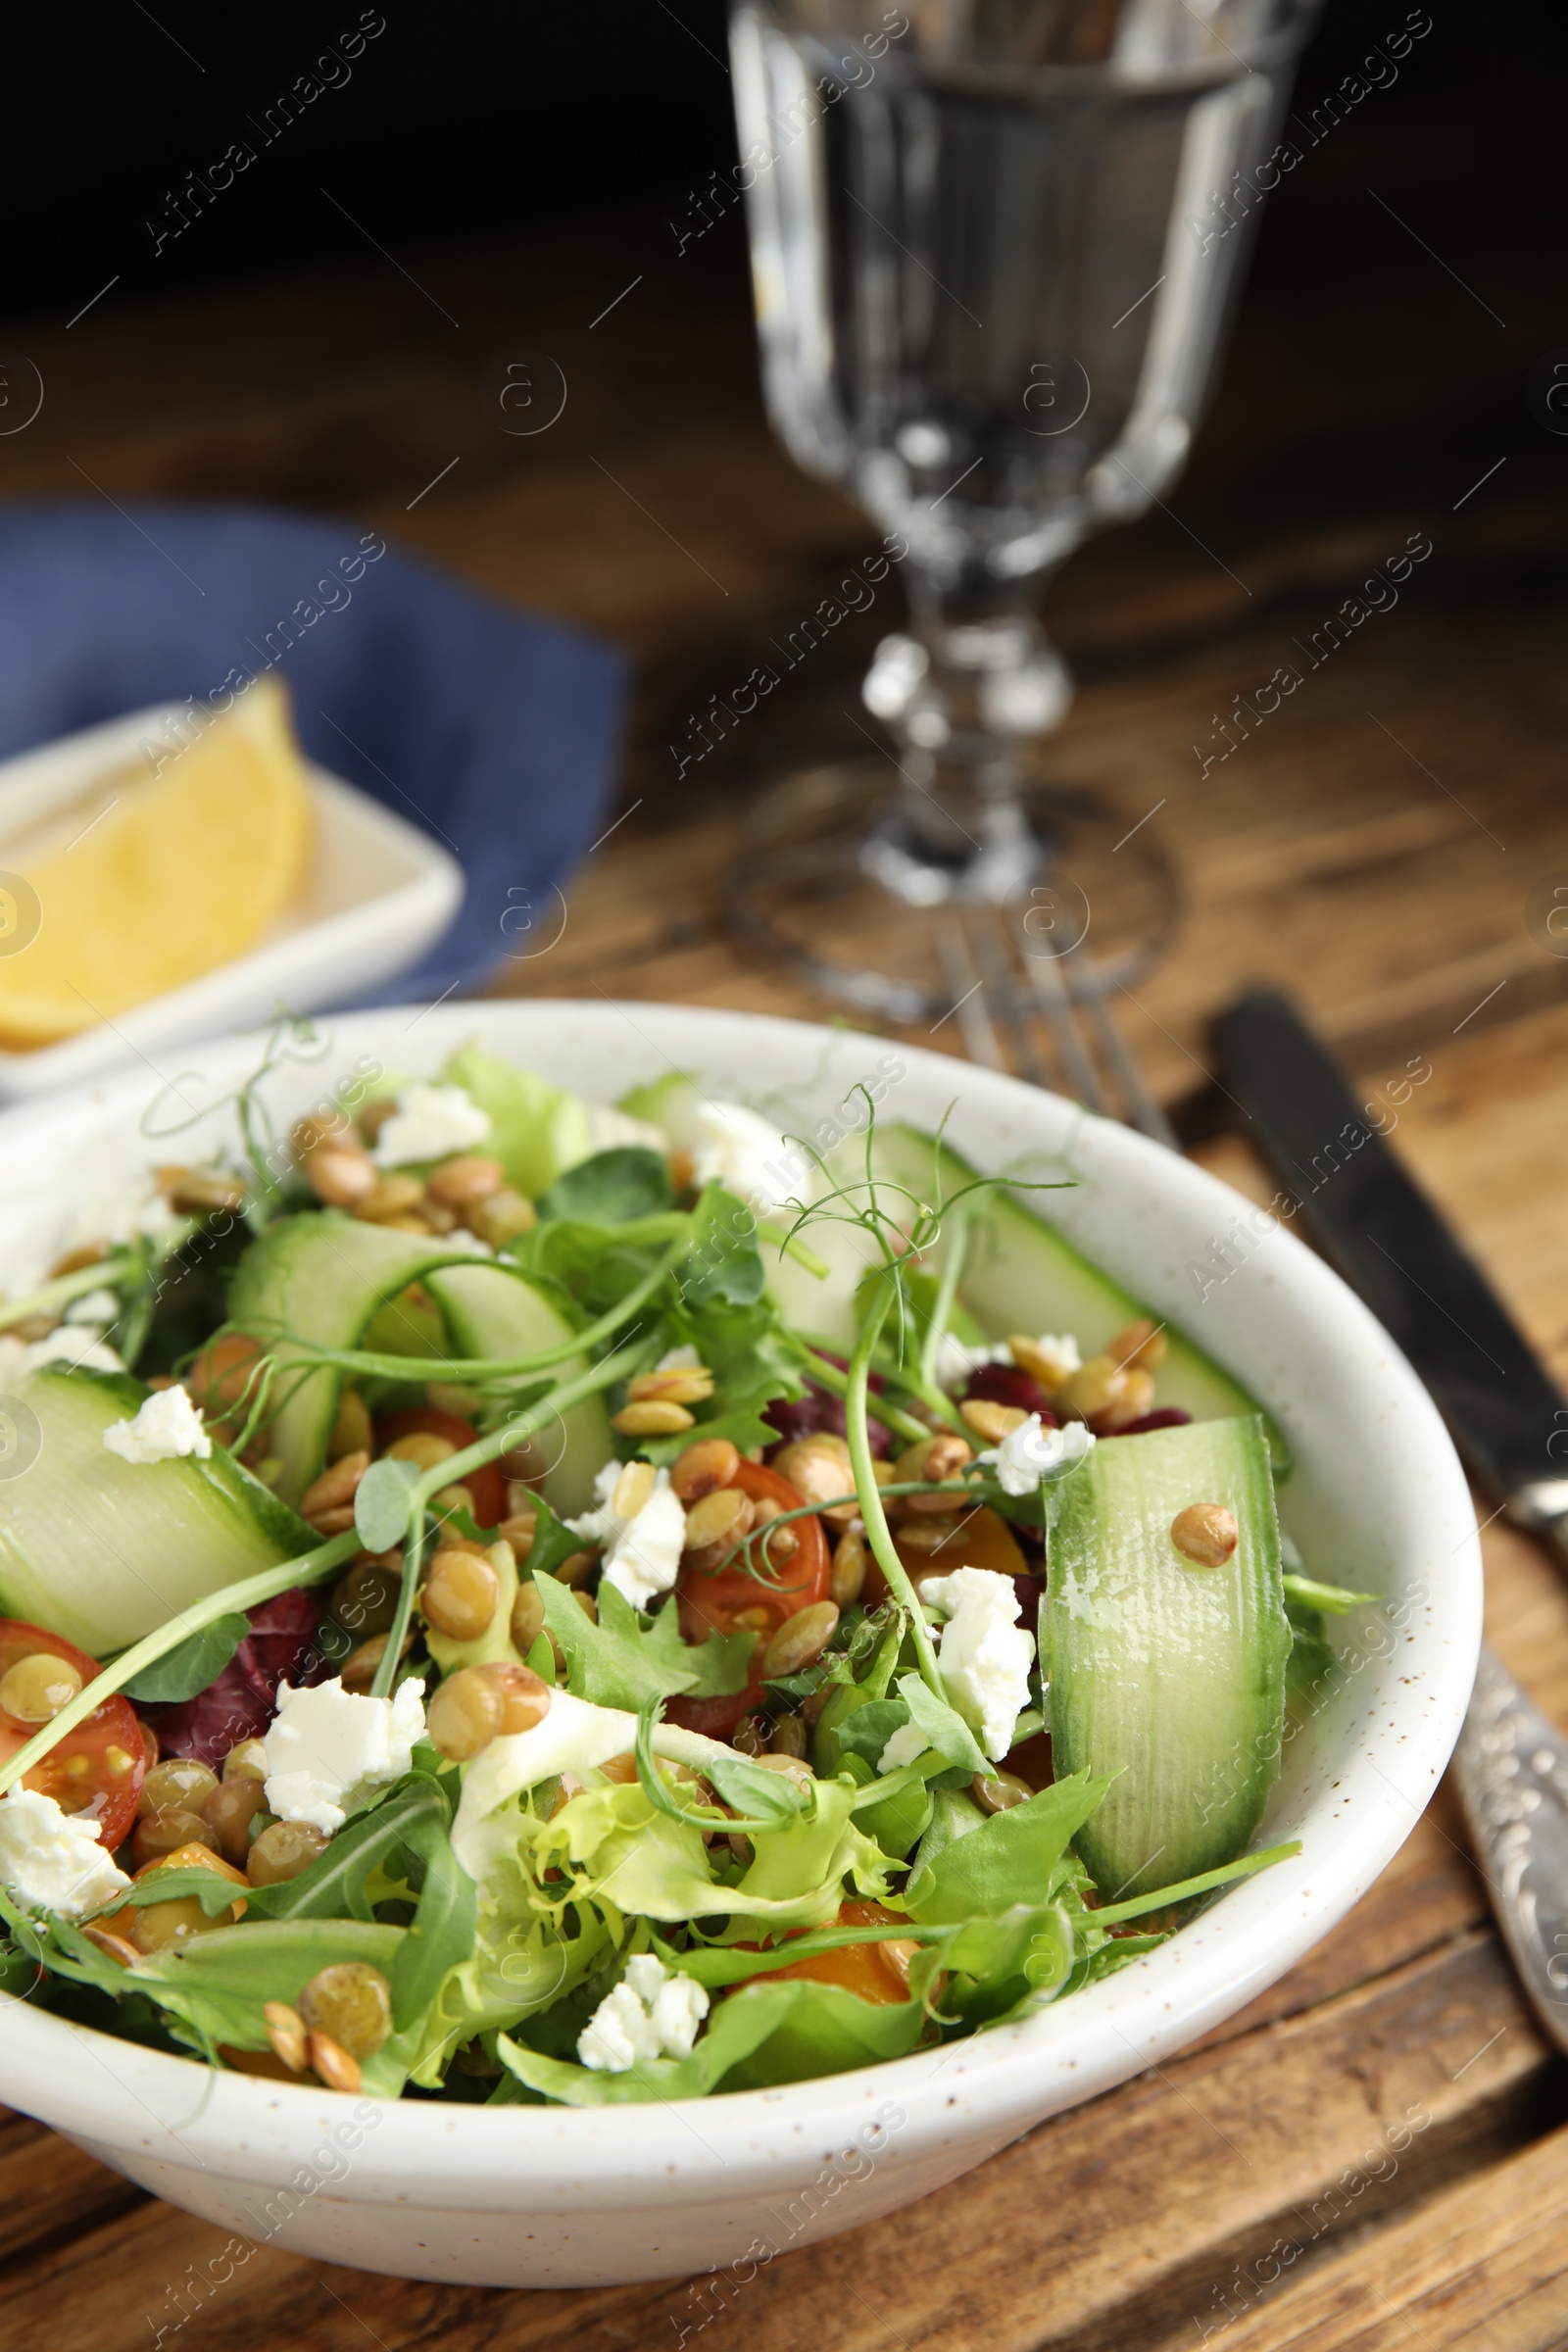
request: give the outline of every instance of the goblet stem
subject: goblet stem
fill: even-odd
[[[1020,801],[1025,746],[1058,724],[1072,697],[1071,674],[1032,612],[1037,581],[1000,593],[957,592],[917,571],[910,582],[909,627],[881,641],[861,692],[868,709],[889,726],[899,745],[904,789],[896,807],[868,836],[862,859],[868,871],[910,906],[933,906],[951,900],[1004,904],[1027,895],[1049,857],[1049,847],[1031,826]]]

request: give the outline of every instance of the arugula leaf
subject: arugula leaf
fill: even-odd
[[[620,1146],[603,1151],[571,1166],[540,1195],[536,1205],[542,1219],[563,1218],[605,1225],[618,1225],[670,1207],[672,1198],[667,1161],[661,1153],[641,1146]]]
[[[987,1775],[993,1769],[969,1727],[952,1706],[936,1696],[916,1672],[900,1677],[897,1687],[911,1719],[925,1738],[928,1744],[952,1764],[973,1774]]]
[[[598,1625],[589,1620],[570,1592],[548,1574],[535,1574],[534,1582],[544,1607],[547,1631],[555,1637],[566,1658],[568,1687],[575,1696],[638,1713],[648,1700],[680,1694],[724,1695],[743,1689],[757,1634],[712,1635],[702,1645],[689,1645],[682,1640],[675,1601],[667,1601],[645,1631],[636,1610],[612,1584],[600,1583]]]
[[[726,1438],[742,1451],[778,1443],[778,1432],[764,1417],[765,1407],[776,1399],[801,1396],[805,1390],[797,1352],[770,1299],[749,1304],[712,1303],[669,1315],[668,1326],[674,1342],[689,1342],[714,1377],[715,1393],[709,1404],[697,1408],[697,1427],[672,1437],[648,1441],[639,1447],[645,1458],[666,1465],[697,1439]]]
[[[757,1219],[752,1209],[715,1181],[705,1186],[692,1211],[692,1250],[680,1279],[681,1294],[688,1306],[695,1308],[720,1301],[738,1305],[751,1304],[762,1296],[766,1274],[757,1240]]]
[[[738,1755],[715,1753],[709,1761],[710,1775],[721,1797],[736,1809],[730,1818],[734,1833],[760,1835],[792,1826],[805,1813],[816,1814],[814,1795],[786,1776],[775,1775]],[[637,1778],[647,1801],[660,1812],[690,1829],[719,1826],[711,1806],[684,1805],[666,1784],[652,1750],[652,1734],[663,1702],[654,1697],[640,1710],[635,1750]]]
[[[1037,1905],[1055,1890],[1054,1883],[1071,1839],[1101,1802],[1114,1776],[1092,1778],[1086,1770],[1054,1784],[1022,1804],[989,1818],[922,1862],[906,1890],[905,1902],[920,1924],[957,1922],[977,1917],[997,1918],[1020,1903]]]
[[[934,1793],[932,1818],[924,1833],[911,1874],[911,1883],[927,1868],[933,1866],[939,1854],[958,1839],[983,1827],[988,1817],[967,1790],[944,1789]]]
[[[703,1774],[738,1815],[768,1823],[771,1828],[787,1828],[804,1815],[813,1800],[806,1788],[787,1775],[772,1773],[737,1754],[733,1758],[713,1757],[706,1761]]]
[[[942,1785],[942,1777],[929,1781],[915,1769],[887,1778],[885,1782],[874,1781],[862,1793],[856,1819],[864,1833],[886,1853],[903,1862],[930,1825],[937,1790]]]
[[[394,2029],[402,2034],[418,2022],[438,1994],[450,1971],[466,1960],[474,1949],[478,1895],[477,1885],[458,1864],[447,1836],[440,1834],[430,1838],[424,1849],[425,1870],[416,1911],[395,1959],[391,1979]]]
[[[753,1984],[718,2004],[689,2059],[643,2061],[624,2074],[599,2073],[545,2056],[505,2034],[498,2036],[497,2054],[526,2085],[559,2102],[574,2106],[609,2106],[705,2095],[714,2090],[760,2087],[830,2074],[906,2054],[919,2038],[926,2019],[920,2001],[874,2005],[836,1985],[798,1980],[783,1984]]]
[[[554,1577],[562,1562],[584,1548],[582,1538],[566,1527],[540,1494],[534,1493],[532,1499],[535,1516],[534,1538],[522,1565],[529,1574]]]
[[[399,1783],[377,1804],[348,1821],[318,1859],[295,1879],[256,1889],[250,1894],[247,1921],[291,1918],[348,1918],[370,1922],[373,1912],[366,1882],[403,1844],[427,1859],[437,1838],[444,1839],[451,1816],[446,1795],[439,1782],[420,1774]]]
[[[615,1225],[565,1217],[543,1220],[509,1243],[507,1251],[533,1282],[544,1282],[566,1302],[571,1315],[596,1315],[613,1306],[637,1279],[646,1274],[690,1225],[684,1212],[661,1211]]]
[[[1064,1984],[1077,1957],[1076,1919],[1068,1907],[1058,1902],[1044,1905],[1018,1903],[996,1915],[975,1917],[961,1924],[941,1948],[942,1966],[954,1975],[965,1975],[981,1985],[1000,1986],[1020,1976],[1035,1992],[1057,1990]],[[1092,1917],[1079,1912],[1077,1919]]]
[[[856,1710],[839,1729],[839,1743],[843,1752],[860,1757],[876,1775],[882,1753],[893,1734],[911,1720],[908,1704],[902,1697],[872,1700]]]
[[[323,1967],[345,1961],[366,1961],[390,1976],[407,1931],[355,1919],[310,1917],[263,1921],[215,1930],[139,1961],[133,1975],[118,1972],[124,1989],[144,1993],[194,2031],[203,2042],[256,2050],[268,2046],[263,2004],[272,1999],[294,2005],[304,1984]]]
[[[122,1695],[141,1703],[176,1703],[195,1697],[208,1689],[252,1630],[248,1617],[241,1611],[218,1618],[160,1658],[124,1687]]]
[[[836,1689],[819,1716],[812,1743],[812,1762],[819,1777],[830,1777],[839,1770],[843,1725],[863,1707],[886,1696],[896,1670],[906,1628],[904,1611],[895,1609],[884,1624],[876,1627],[876,1646],[862,1679]]]
[[[249,1900],[248,1891],[219,1872],[195,1866],[149,1871],[112,1898],[95,1917],[101,1918],[124,1906],[139,1908],[151,1903],[179,1899],[198,1899],[206,1916],[211,1917],[228,1909],[238,1899]]]

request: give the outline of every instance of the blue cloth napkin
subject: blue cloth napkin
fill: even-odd
[[[512,611],[402,553],[360,523],[245,506],[147,505],[124,508],[85,501],[0,503],[0,758],[156,702],[221,703],[243,679],[270,670],[291,689],[299,734],[309,756],[444,842],[464,865],[468,887],[456,921],[420,963],[374,994],[411,1002],[476,982],[502,960],[542,950],[560,927],[559,884],[600,824],[613,770],[627,667],[617,651],[574,630]]]

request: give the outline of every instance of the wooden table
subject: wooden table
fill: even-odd
[[[1207,1079],[1206,1022],[1244,980],[1284,980],[1367,1082],[1427,1059],[1393,1142],[1454,1218],[1559,1376],[1568,1379],[1568,1225],[1559,1213],[1568,1114],[1568,968],[1531,934],[1529,893],[1568,865],[1562,799],[1562,510],[1549,499],[1566,447],[1497,401],[1493,330],[1413,248],[1370,215],[1352,221],[1357,276],[1254,290],[1216,412],[1175,507],[1083,553],[1047,607],[1082,679],[1060,760],[1135,819],[1149,809],[1183,876],[1189,910],[1174,953],[1122,1010],[1130,1041],[1201,1159],[1251,1193],[1270,1189]],[[91,319],[27,338],[50,393],[36,425],[0,445],[6,494],[225,495],[346,508],[498,591],[616,635],[640,663],[620,826],[584,863],[559,948],[523,972],[527,988],[820,1012],[780,974],[743,961],[725,930],[725,864],[747,794],[791,751],[838,727],[884,612],[823,649],[816,671],[677,786],[667,744],[870,544],[864,520],[791,468],[762,426],[736,243],[719,231],[676,265],[657,223],[635,219],[496,249],[406,256],[416,285],[381,262]],[[925,2204],[772,2265],[726,2310],[689,2283],[517,2296],[412,2285],[263,2251],[178,2336],[200,2347],[615,2347],[975,2346],[1146,2352],[1222,2337],[1227,2348],[1478,2343],[1516,2352],[1568,2337],[1568,2082],[1518,1995],[1446,1790],[1346,1925],[1255,2004],[1179,2059],[1045,2127]],[[6,2273],[0,2345],[134,2352],[172,2317],[169,2290],[217,2250],[221,2234],[137,2191],[24,2118],[0,2130]],[[1396,612],[1370,622],[1240,755],[1200,781],[1191,745],[1413,530],[1435,547]],[[1491,1639],[1545,1707],[1568,1721],[1568,1590],[1530,1543],[1496,1523],[1486,1533]],[[484,424],[472,389],[484,360],[519,343],[552,352],[571,385],[566,413],[547,436],[510,442]],[[1554,337],[1533,270],[1497,254],[1483,292],[1507,318],[1510,382]],[[1359,166],[1349,135],[1315,165],[1348,219]],[[1386,2132],[1418,2118],[1395,2158]]]

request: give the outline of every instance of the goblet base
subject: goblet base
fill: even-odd
[[[827,763],[791,776],[764,796],[747,823],[731,879],[731,923],[752,951],[786,965],[831,1001],[904,1024],[938,1021],[954,1009],[954,936],[959,932],[999,1011],[1036,1004],[1039,963],[1051,963],[1070,998],[1132,981],[1162,955],[1178,915],[1178,885],[1169,859],[1096,794],[1049,782],[1032,782],[957,825],[944,812],[935,824],[882,763],[866,759]]]

